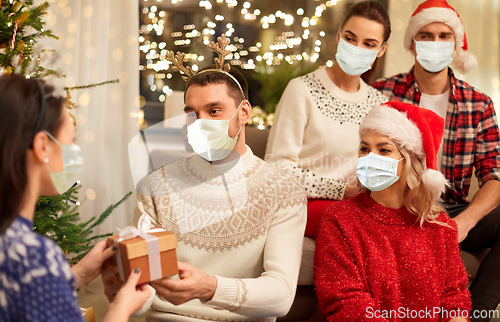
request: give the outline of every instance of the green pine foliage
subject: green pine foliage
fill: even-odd
[[[72,265],[84,257],[93,246],[95,240],[106,237],[111,236],[113,233],[91,236],[94,228],[104,222],[108,218],[112,211],[127,199],[132,193],[131,191],[115,204],[111,205],[102,213],[97,217],[93,217],[89,220],[79,224],[79,215],[77,202],[78,198],[77,194],[81,186],[79,185],[69,189],[67,192],[58,196],[50,197],[41,197],[37,203],[34,220],[34,230],[42,234],[55,241],[61,248]]]
[[[318,67],[312,64],[306,64],[302,62],[295,63],[292,65],[284,61],[279,65],[270,67],[265,64],[261,64],[255,69],[255,73],[251,76],[260,83],[261,87],[258,92],[265,103],[267,112],[268,113],[274,113],[277,105],[288,83],[292,79],[314,71]]]
[[[6,74],[10,74],[15,71],[18,73],[34,78],[55,74],[55,70],[40,66],[41,52],[35,54],[35,45],[38,39],[46,37],[58,39],[50,29],[45,29],[45,21],[42,19],[50,5],[47,1],[35,7],[33,0],[1,0],[0,15],[0,66],[4,69]],[[17,21],[17,29],[14,37],[16,23]],[[11,46],[14,38],[14,44],[13,49]]]

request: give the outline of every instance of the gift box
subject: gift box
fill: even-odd
[[[127,227],[118,235],[108,237],[107,244],[111,247],[116,244],[118,251],[115,256],[111,257],[106,266],[113,265],[118,265],[121,280],[125,281],[135,268],[140,268],[141,274],[138,284],[146,283],[169,276],[178,274],[177,258],[176,254],[177,240],[176,235],[171,232],[156,228],[152,229],[149,228],[149,223],[145,225],[144,222],[147,218],[142,215],[139,224],[139,229],[134,227]]]
[[[81,309],[82,319],[83,322],[95,322],[95,319],[93,309],[92,307],[87,307],[85,308],[79,308]]]

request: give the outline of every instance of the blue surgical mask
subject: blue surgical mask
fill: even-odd
[[[397,160],[390,157],[383,156],[370,152],[367,156],[358,158],[357,173],[357,177],[362,185],[371,191],[380,191],[387,188],[396,182],[400,178],[397,176],[398,162],[404,159]]]
[[[61,145],[50,133],[44,131],[49,137],[61,147],[64,166],[63,171],[59,172],[52,172],[46,163],[45,164],[49,171],[52,182],[59,194],[61,194],[65,192],[75,184],[78,180],[83,162],[82,152],[79,146],[75,144],[65,144]],[[44,160],[47,164],[48,159]]]
[[[455,42],[435,41],[415,41],[416,59],[424,69],[430,72],[440,72],[445,68],[453,61],[452,56],[455,46]]]
[[[337,52],[335,57],[338,64],[341,69],[347,74],[353,76],[362,74],[367,71],[371,69],[371,65],[375,60],[380,50],[372,50],[358,47],[348,43],[344,39],[340,38],[340,41],[337,48]]]

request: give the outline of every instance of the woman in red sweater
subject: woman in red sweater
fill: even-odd
[[[351,199],[332,204],[324,215],[316,243],[315,264],[315,282],[320,309],[329,321],[403,321],[407,320],[430,321],[469,321],[470,296],[466,286],[468,279],[459,254],[456,225],[445,213],[436,201],[445,187],[446,181],[443,175],[437,171],[436,158],[444,128],[444,120],[432,111],[400,102],[392,101],[371,110],[361,125],[357,178],[367,191]]]

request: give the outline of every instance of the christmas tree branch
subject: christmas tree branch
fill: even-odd
[[[77,89],[84,89],[91,88],[99,86],[106,84],[117,83],[119,83],[119,79],[114,79],[116,80],[111,80],[99,83],[86,85],[77,86],[69,87],[64,87],[64,90],[67,91]]]
[[[116,204],[108,206],[108,208],[100,215],[99,219],[95,221],[91,227],[88,228],[91,229],[100,224],[108,217],[111,212],[127,199],[132,193],[133,192],[129,192],[119,201]]]
[[[87,239],[90,242],[97,239],[106,238],[113,235],[113,233],[107,233],[105,234],[97,235]]]
[[[124,197],[115,204],[111,205],[97,218],[95,216],[83,223],[78,223],[79,219],[78,207],[71,207],[68,200],[78,200],[78,191],[81,187],[81,184],[70,189],[61,195],[52,197],[41,197],[37,203],[36,212],[34,219],[34,230],[54,240],[68,257],[71,264],[75,263],[84,256],[92,247],[95,240],[113,235],[112,233],[102,234],[95,236],[89,236],[93,233],[92,229],[104,222],[108,218],[112,211],[125,201],[133,192],[127,193]]]

